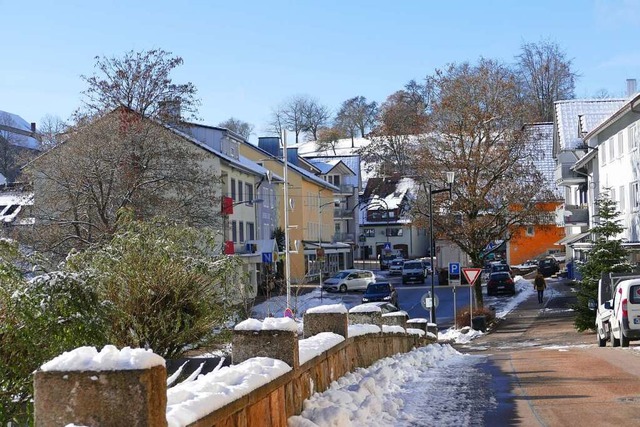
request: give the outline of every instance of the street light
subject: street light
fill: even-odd
[[[429,216],[430,238],[430,259],[431,269],[430,273],[431,285],[431,309],[430,311],[431,323],[436,323],[435,300],[434,272],[435,268],[434,263],[434,241],[433,218],[433,195],[444,192],[449,192],[450,198],[455,175],[454,172],[446,172],[446,179],[448,184],[448,188],[438,189],[433,189],[432,183],[429,183]]]

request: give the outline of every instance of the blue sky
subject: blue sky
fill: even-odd
[[[173,76],[176,82],[191,81],[197,86],[202,104],[199,114],[204,123],[214,125],[232,116],[254,124],[256,136],[264,134],[271,110],[291,95],[308,94],[335,111],[344,100],[359,95],[380,102],[412,79],[420,79],[451,62],[474,62],[481,56],[513,62],[523,42],[535,42],[545,39],[557,42],[573,60],[575,69],[580,75],[576,89],[576,97],[590,97],[603,88],[616,97],[624,95],[626,78],[640,78],[640,0],[561,0],[509,1],[488,0],[408,1],[347,0],[297,1],[119,1],[30,1],[0,0],[0,34],[2,58],[0,69],[0,109],[21,115],[25,120],[39,122],[47,113],[66,119],[80,104],[84,85],[79,76],[92,74],[96,55],[118,56],[127,51],[161,48],[183,57],[184,63]]]

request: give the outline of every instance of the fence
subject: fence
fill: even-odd
[[[372,311],[350,315],[345,312],[311,312],[304,315],[304,340],[299,340],[295,331],[288,328],[264,330],[235,330],[233,340],[233,366],[221,369],[230,369],[241,364],[263,357],[277,359],[286,363],[278,362],[287,369],[266,383],[232,398],[202,388],[206,375],[193,381],[200,395],[211,394],[210,398],[200,401],[192,400],[184,403],[188,416],[169,418],[169,425],[187,425],[195,427],[234,426],[286,426],[288,417],[301,413],[304,401],[314,393],[326,390],[333,381],[359,367],[366,367],[380,359],[435,342],[436,336],[426,331],[429,326],[424,319],[407,320],[403,315],[381,316],[379,312]],[[71,424],[91,426],[167,426],[167,381],[164,366],[152,366],[145,369],[76,371],[37,371],[35,375],[35,426],[57,426]],[[337,342],[312,357],[302,352],[304,342],[322,336]],[[215,407],[203,415],[201,411],[188,411],[195,407]],[[359,335],[356,328],[372,330],[377,332]],[[174,413],[181,413],[179,404],[170,407]],[[214,401],[222,397],[230,401],[218,405]]]

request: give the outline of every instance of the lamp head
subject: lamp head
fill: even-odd
[[[451,171],[447,172],[446,173],[446,179],[448,184],[452,184],[454,182],[455,172]]]

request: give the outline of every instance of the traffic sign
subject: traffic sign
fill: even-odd
[[[421,303],[424,309],[430,311],[432,307],[432,301],[434,308],[437,308],[439,304],[439,299],[437,295],[438,294],[434,295],[434,300],[431,299],[430,293],[425,293],[421,298]]]
[[[449,274],[452,275],[459,275],[460,273],[460,263],[454,263],[450,262],[449,265]]]
[[[464,275],[466,278],[469,284],[474,284],[477,278],[480,276],[482,269],[478,268],[463,268],[462,270]]]
[[[292,312],[291,308],[286,308],[284,312],[284,317],[293,318],[293,310]]]
[[[384,249],[385,251],[389,251],[391,250],[391,246],[390,242],[386,242],[384,245]]]

